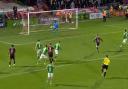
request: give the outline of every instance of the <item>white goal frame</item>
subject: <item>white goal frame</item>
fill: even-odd
[[[29,36],[30,32],[30,16],[31,14],[35,14],[42,13],[51,12],[64,11],[69,10],[67,11],[74,10],[75,12],[75,28],[73,29],[78,29],[78,8],[73,8],[75,9],[67,9],[59,10],[45,11],[32,12],[28,11],[27,14],[27,22],[28,20],[27,27],[27,31],[28,29],[27,33]]]

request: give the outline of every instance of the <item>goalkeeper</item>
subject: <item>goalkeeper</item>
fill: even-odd
[[[58,30],[59,26],[59,23],[55,20],[53,23],[52,30],[54,31]]]

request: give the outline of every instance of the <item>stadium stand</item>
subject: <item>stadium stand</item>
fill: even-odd
[[[36,5],[30,6],[23,6],[13,2],[15,0],[2,0],[4,1],[0,1],[0,12],[4,12],[5,13],[7,18],[9,19],[13,19],[13,6],[17,6],[18,10],[17,14],[18,19],[20,19],[22,15],[21,16],[22,11],[25,11],[29,9],[29,10],[34,11],[40,11],[44,10],[45,11],[50,10],[63,9],[78,8],[84,8],[86,12],[94,13],[98,12],[103,8],[101,7],[105,8],[105,6],[108,6],[113,5],[113,6],[115,9],[118,8],[118,3],[123,3],[119,1],[121,0],[117,1],[119,2],[115,4],[114,5],[112,1],[114,0],[107,0],[110,2],[102,2],[102,0],[91,0],[93,1],[89,0],[38,0],[40,1],[35,4]],[[113,15],[118,16],[124,15],[124,14],[121,10],[121,12],[117,10],[114,10],[113,13]],[[125,1],[124,3],[126,3]]]

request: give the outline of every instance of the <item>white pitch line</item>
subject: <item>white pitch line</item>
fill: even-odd
[[[14,43],[4,41],[0,41],[0,43],[7,44],[11,45],[9,44],[19,45],[27,45],[35,43],[35,42],[26,43],[22,44]]]
[[[104,26],[116,28],[125,29],[126,28],[127,29],[126,25],[125,27],[123,27],[119,24],[114,24],[116,25],[104,25]]]
[[[7,77],[17,76],[25,74],[28,74],[34,72],[43,71],[47,69],[45,68],[37,70],[35,70],[26,72],[16,73],[11,74],[4,76],[0,76],[0,79],[9,78]],[[88,62],[97,61],[102,59],[104,58],[93,58],[95,59],[91,59],[83,61],[84,62]],[[74,65],[72,64],[67,64],[63,65],[59,65],[55,67],[57,68],[60,68],[65,66]],[[119,55],[115,55],[111,56],[111,58],[114,57],[116,57],[128,55],[128,54],[123,54]],[[121,60],[122,60],[122,59],[121,58]]]
[[[64,30],[68,28],[64,28],[59,30],[61,30],[61,32],[72,31],[78,30],[75,28],[69,28],[67,29],[69,30]],[[35,32],[43,32],[41,31],[45,32],[49,32],[47,31],[52,32],[54,32],[50,29],[48,30],[39,30],[29,31],[34,33]]]
[[[78,35],[76,36],[63,37],[58,37],[58,38],[43,40],[46,41],[58,40],[62,40],[68,38],[66,39],[70,38],[74,38],[84,36],[88,36],[86,35]],[[7,44],[22,45],[28,45],[36,43],[34,42],[26,43],[22,44],[14,43],[4,41],[0,41],[0,43]],[[122,31],[112,31],[114,32],[104,33],[100,33],[104,35],[110,34],[113,34],[121,32]],[[88,35],[90,35],[89,33]]]
[[[118,25],[105,25],[105,26],[117,28],[124,28]]]
[[[68,31],[76,30],[78,28],[61,28],[61,32]],[[53,31],[50,29],[48,30],[39,30],[35,31],[37,30],[31,31],[29,32],[36,32],[47,31],[45,32],[49,31]],[[92,20],[87,20],[85,21],[78,21],[81,22],[88,22]],[[62,30],[64,29],[70,29],[68,30]]]

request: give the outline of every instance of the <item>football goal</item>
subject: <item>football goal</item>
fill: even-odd
[[[43,11],[31,12],[27,12],[27,16],[25,17],[28,17],[24,19],[23,17],[22,19],[24,27],[25,26],[24,30],[25,28],[25,33],[29,35],[32,32],[48,31],[54,30],[52,28],[54,21],[57,21],[59,24],[59,29],[57,30],[63,31],[74,30],[78,28],[78,9],[62,9],[64,10],[59,10]]]

